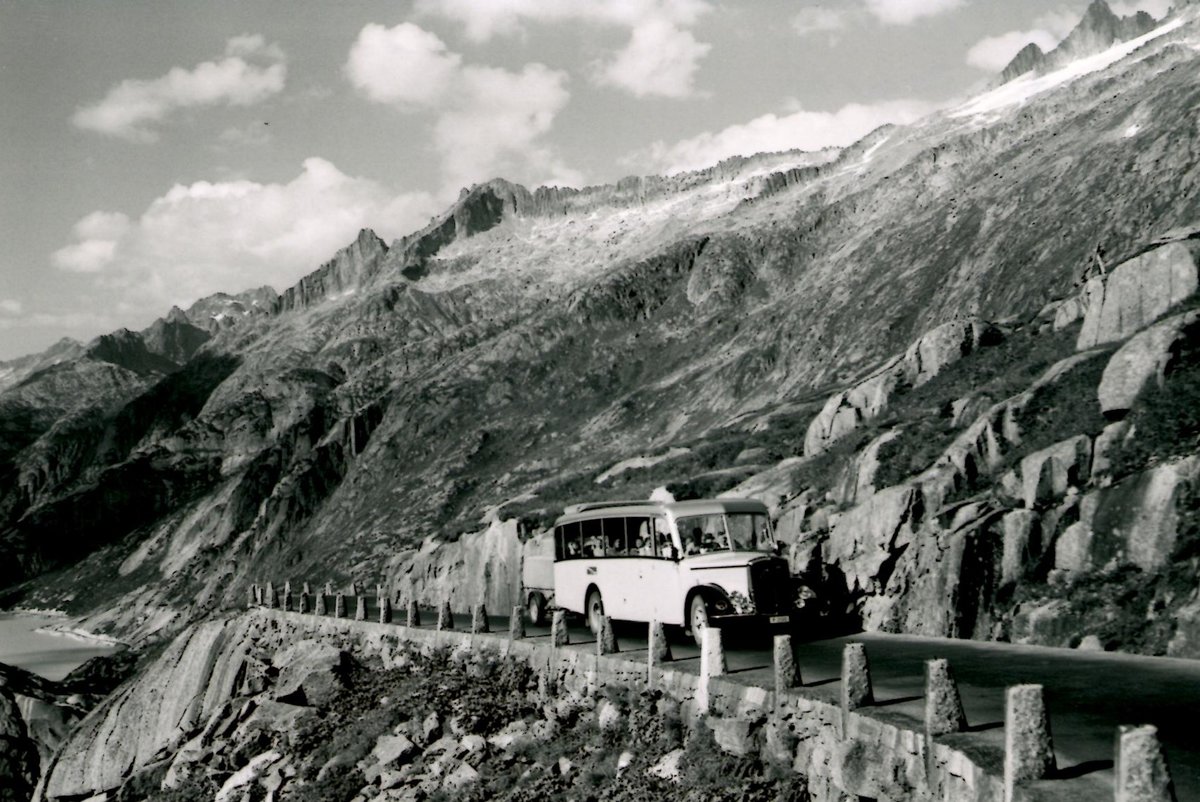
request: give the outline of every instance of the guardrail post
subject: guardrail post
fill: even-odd
[[[324,586],[323,592],[325,596],[330,596],[331,598],[334,594],[331,581],[327,581]]]
[[[855,709],[873,704],[874,700],[868,660],[865,643],[847,643],[843,649],[841,680],[841,704],[844,715]]]
[[[509,640],[520,640],[525,638],[526,634],[525,630],[524,609],[521,605],[513,606],[510,617],[509,634]]]
[[[285,596],[290,596],[292,591],[290,580],[285,580],[284,586],[283,588],[283,592]]]
[[[411,628],[415,628],[421,626],[419,607],[415,598],[410,598],[407,603],[406,618],[406,625]]]
[[[619,652],[619,647],[613,629],[611,616],[604,615],[601,619],[601,627],[597,639],[597,653],[600,655],[614,654]]]
[[[306,595],[312,595],[312,590],[309,582],[305,581],[302,586],[302,593]]]
[[[252,583],[247,589],[247,608],[252,608],[256,606],[257,600],[257,585]]]
[[[781,701],[784,693],[788,690],[802,685],[801,674],[796,659],[791,637],[787,634],[779,634],[774,636],[773,642],[774,648],[774,661],[775,691],[778,697],[777,701]]]
[[[344,594],[340,591],[335,595],[334,616],[340,619],[346,615]]]
[[[277,598],[275,589],[272,581],[268,581],[266,587],[265,595],[266,601],[266,606],[270,609],[277,607]]]
[[[366,597],[360,591],[356,597],[356,607],[355,620],[364,621],[367,619]]]
[[[449,600],[445,598],[440,605],[438,615],[436,627],[437,630],[452,630],[454,627],[453,617]]]
[[[1149,725],[1135,727],[1123,726],[1118,729],[1117,741],[1115,802],[1175,802],[1176,797],[1168,765],[1157,735],[1157,728]]]
[[[285,585],[281,601],[281,608],[285,611],[290,611],[292,608],[292,593],[289,585]]]
[[[323,592],[318,592],[315,597],[314,613],[317,615],[324,616],[328,615],[326,596]]]
[[[648,668],[651,673],[662,664],[672,660],[672,654],[663,624],[658,621],[651,621],[648,625]]]
[[[1045,703],[1043,686],[1034,684],[1010,686],[1006,692],[1005,725],[1005,750],[1004,783],[1006,800],[1011,800],[1016,786],[1023,782],[1046,778],[1056,767],[1049,719]]]
[[[712,626],[705,626],[702,632],[701,671],[703,677],[721,676],[727,673],[727,664],[723,646],[722,630],[718,627]]]
[[[390,600],[386,595],[381,597],[379,605],[379,623],[384,624],[390,624],[392,621],[392,609]]]
[[[302,591],[298,599],[298,612],[302,614],[307,614],[309,611],[309,594]]]
[[[472,633],[490,633],[490,627],[486,607],[484,603],[479,603],[473,606],[472,623]]]
[[[926,683],[924,721],[926,733],[929,737],[959,732],[966,728],[967,722],[956,682],[947,659],[932,659],[925,662],[925,677]]]
[[[569,643],[569,635],[566,620],[566,613],[562,610],[555,610],[552,615],[551,633],[552,645],[555,647],[564,646]]]

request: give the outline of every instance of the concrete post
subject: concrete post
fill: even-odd
[[[1016,786],[1023,782],[1045,778],[1056,768],[1050,725],[1044,699],[1043,686],[1030,684],[1008,687],[1006,694],[1005,725],[1005,765],[1004,780],[1006,800],[1011,800]]]
[[[266,594],[266,605],[269,609],[277,607],[277,597],[273,582],[268,581],[266,587],[265,596]]]
[[[564,646],[569,643],[569,635],[566,622],[566,613],[562,610],[557,610],[552,613],[551,635],[552,645],[555,647]]]
[[[418,605],[416,599],[409,599],[407,604],[406,619],[406,625],[411,628],[415,628],[420,626],[420,615]]]
[[[619,652],[619,648],[612,625],[612,620],[610,616],[602,616],[601,630],[597,638],[597,653],[601,655],[614,654]]]
[[[873,704],[874,700],[868,660],[865,645],[861,643],[847,643],[843,651],[841,681],[841,703],[843,714],[867,705]]]
[[[490,632],[490,627],[486,607],[483,603],[474,605],[472,619],[472,633],[486,633]]]
[[[453,617],[449,600],[443,600],[439,608],[436,629],[439,630],[452,630],[454,627]]]
[[[253,608],[256,604],[257,600],[256,585],[252,584],[247,588],[247,608]]]
[[[775,691],[777,695],[777,701],[781,701],[784,693],[788,690],[802,686],[800,669],[797,664],[791,638],[788,634],[774,635],[773,643],[774,647]]]
[[[727,665],[723,645],[722,630],[714,626],[705,626],[702,635],[701,664],[700,668],[702,680],[711,677],[727,674]]]
[[[302,586],[302,593],[306,595],[312,595],[312,590],[309,582],[305,581]]]
[[[933,659],[925,662],[925,709],[924,722],[926,734],[931,737],[963,731],[967,725],[965,714],[955,680],[948,661],[944,659]]]
[[[333,597],[334,593],[331,581],[327,581],[325,584],[323,592],[324,592],[324,595]]]
[[[366,597],[360,592],[356,597],[356,607],[355,620],[364,621],[367,619],[367,612]]]
[[[525,630],[524,609],[521,605],[513,606],[510,616],[509,636],[510,640],[520,640],[525,638],[526,634]]]
[[[1117,741],[1115,802],[1175,802],[1176,797],[1170,772],[1157,735],[1157,728],[1149,725],[1135,727],[1123,726],[1119,728]]]
[[[262,606],[264,603],[264,588],[256,583],[254,586],[255,602],[257,606]]]
[[[656,668],[672,660],[672,654],[663,624],[658,621],[651,621],[648,626],[648,666],[651,673]]]
[[[285,585],[281,602],[281,608],[285,611],[290,611],[292,608],[292,593],[289,586]]]
[[[290,595],[292,591],[290,580],[285,580],[284,588],[283,591],[285,595]]]
[[[335,617],[340,618],[345,617],[346,614],[344,594],[342,592],[338,592],[335,597],[334,614]]]
[[[393,618],[391,602],[387,596],[383,596],[380,601],[379,608],[379,623],[386,624],[390,624]]]
[[[322,591],[321,593],[317,593],[315,598],[314,613],[317,615],[323,616],[327,615],[327,609],[326,596]]]
[[[309,594],[305,592],[302,592],[299,597],[298,602],[298,612],[306,615],[309,611]]]
[[[362,588],[360,584],[356,581],[352,581],[350,587],[352,595],[357,596],[355,597],[362,595]]]

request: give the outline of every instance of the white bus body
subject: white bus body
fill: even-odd
[[[717,499],[677,502],[610,502],[570,506],[554,525],[553,599],[558,608],[585,615],[595,631],[603,615],[627,621],[655,621],[687,627],[696,638],[709,621],[761,619],[774,624],[788,623],[791,610],[787,561],[779,557],[764,503],[742,499]]]

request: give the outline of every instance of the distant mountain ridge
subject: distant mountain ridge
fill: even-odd
[[[1103,51],[1115,44],[1136,38],[1153,30],[1158,24],[1154,17],[1142,10],[1128,17],[1118,17],[1105,0],[1092,0],[1080,21],[1067,37],[1052,51],[1045,53],[1040,46],[1032,42],[1025,46],[1002,71],[998,83],[1006,83],[1030,72],[1041,74],[1058,69],[1068,63]]]

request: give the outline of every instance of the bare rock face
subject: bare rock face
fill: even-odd
[[[1161,386],[1171,366],[1180,343],[1200,336],[1200,311],[1191,311],[1166,319],[1135,335],[1114,354],[1106,367],[1097,392],[1102,411],[1106,414],[1120,413],[1130,409],[1141,392],[1154,380]]]
[[[0,802],[25,802],[30,799],[39,776],[39,760],[36,746],[28,734],[25,723],[12,692],[5,685],[0,685]]]
[[[1084,350],[1100,344],[1123,340],[1144,328],[1175,305],[1195,293],[1198,285],[1197,265],[1191,247],[1185,242],[1175,242],[1154,249],[1127,261],[1113,269],[1107,277],[1093,278],[1086,285],[1087,310],[1077,343],[1077,350]]]
[[[1021,473],[1023,500],[1026,508],[1031,509],[1062,497],[1070,486],[1081,486],[1090,475],[1092,447],[1091,439],[1085,435],[1078,435],[1026,456],[1021,462]]]
[[[343,686],[343,678],[350,658],[347,654],[329,644],[311,640],[303,640],[279,652],[271,662],[279,671],[275,694],[277,700],[302,705],[327,705]]]
[[[822,558],[827,563],[836,563],[846,577],[847,588],[852,592],[879,594],[883,591],[899,553],[911,542],[914,530],[919,526],[923,510],[921,494],[917,488],[906,484],[884,489],[842,516],[834,527],[824,547]]]

